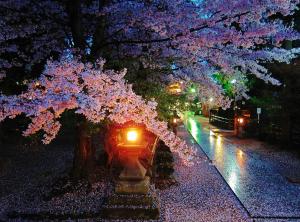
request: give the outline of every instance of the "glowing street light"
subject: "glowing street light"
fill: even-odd
[[[209,102],[213,102],[213,98],[211,97],[209,100]]]
[[[195,86],[192,85],[190,88],[190,92],[192,93],[196,93],[196,89]]]

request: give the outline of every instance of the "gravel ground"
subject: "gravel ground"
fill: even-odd
[[[42,216],[35,219],[44,221],[43,217],[51,215],[58,219],[66,219],[69,221],[76,217],[82,221],[104,221],[98,217],[109,183],[105,180],[94,183],[91,190],[88,194],[84,188],[72,193],[67,193],[62,196],[54,198],[49,201],[44,201],[44,194],[49,191],[49,184],[53,183],[54,178],[65,175],[72,163],[72,147],[53,145],[47,147],[42,147],[35,152],[27,150],[14,157],[12,152],[4,158],[7,160],[0,176],[0,220],[23,221],[29,221],[25,214],[36,214]],[[203,153],[199,153],[199,161],[192,166],[188,167],[183,165],[179,159],[175,156],[175,175],[179,184],[163,190],[157,190],[160,199],[161,207],[161,217],[159,221],[173,222],[230,221],[252,221],[221,176],[206,158]],[[191,144],[194,143],[190,135],[186,132],[184,128],[179,128],[179,135],[185,139]],[[24,216],[21,218],[12,218],[16,214]]]
[[[47,146],[39,145],[33,148],[23,147],[25,146],[6,145],[5,148],[0,150],[0,162],[2,163],[0,166],[0,198],[4,196],[19,191],[17,190],[23,191],[32,186],[36,186],[41,183],[42,184],[53,177],[60,174],[71,166],[73,155],[72,156],[73,147],[54,144]]]

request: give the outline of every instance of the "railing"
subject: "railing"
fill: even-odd
[[[233,130],[234,128],[234,119],[232,118],[227,118],[219,116],[215,114],[210,114],[209,121],[212,124],[218,127],[225,129]]]

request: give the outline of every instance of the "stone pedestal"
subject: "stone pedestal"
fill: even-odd
[[[119,176],[119,179],[122,180],[133,180],[131,181],[143,180],[146,174],[147,170],[142,165],[139,160],[139,157],[140,153],[138,152],[128,152],[127,156],[124,156],[122,159],[123,165],[123,169]]]
[[[134,181],[122,180],[117,181],[116,184],[115,188],[115,192],[119,194],[147,194],[149,191],[150,183],[150,179],[147,175],[143,180]]]
[[[151,220],[159,218],[159,207],[158,200],[155,193],[154,188],[150,186],[150,176],[145,176],[147,171],[139,161],[140,151],[138,150],[129,150],[126,155],[122,156],[123,169],[119,176],[114,188],[112,188],[107,200],[103,207],[103,217],[107,219],[126,219]]]

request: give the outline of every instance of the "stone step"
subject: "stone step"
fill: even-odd
[[[133,195],[127,194],[129,195],[124,195],[112,194],[107,201],[108,201],[108,205],[132,205],[136,206],[140,205],[149,206],[154,202],[154,198],[153,196],[148,194],[142,195]]]
[[[159,211],[159,205],[157,201],[153,201],[152,204],[142,205],[120,205],[104,204],[102,207],[102,217],[106,219],[122,220],[126,219],[141,220],[153,220],[158,219],[160,214]]]

